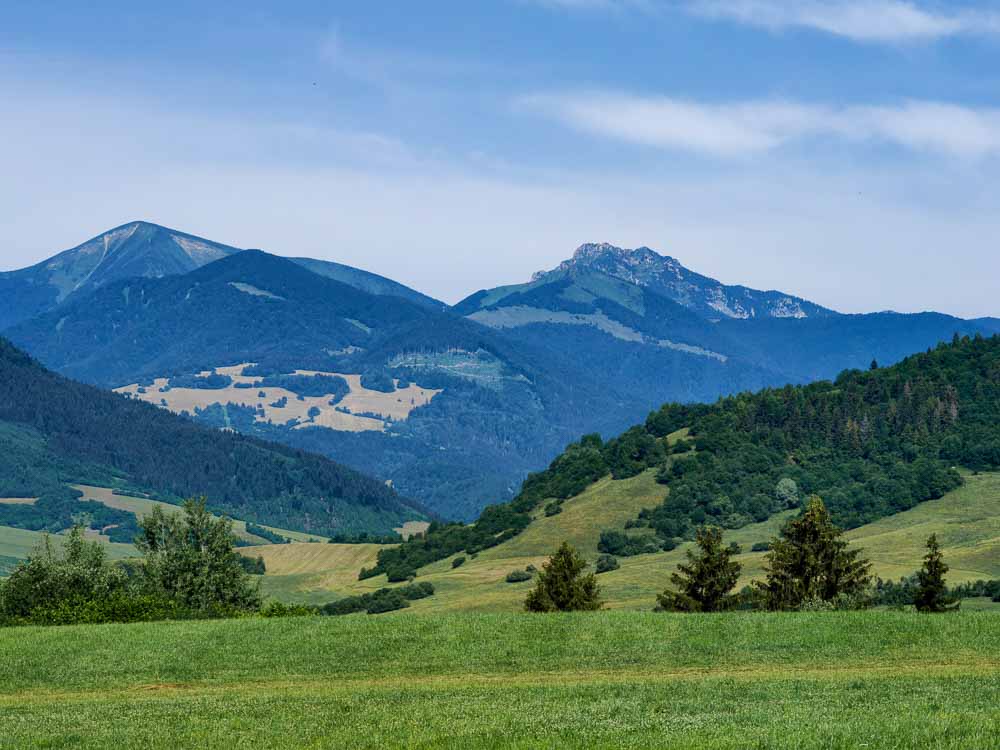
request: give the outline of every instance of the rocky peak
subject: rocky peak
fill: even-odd
[[[728,318],[747,319],[759,317],[804,317],[828,315],[832,312],[809,302],[777,291],[760,291],[738,286],[731,286],[689,270],[673,257],[661,254],[646,246],[631,249],[618,247],[609,243],[585,243],[577,248],[570,259],[563,262],[554,270],[535,273],[531,281],[543,280],[549,277],[573,276],[585,272],[598,272],[646,288],[663,295],[713,320]]]

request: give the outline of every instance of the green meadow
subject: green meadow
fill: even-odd
[[[938,617],[896,612],[688,615],[623,612],[531,616],[523,614],[260,619],[44,628],[11,628],[0,631],[0,748],[263,748],[377,748],[381,747],[446,748],[991,748],[1000,736],[1000,628],[994,614],[965,612]]]
[[[519,610],[532,583],[506,583],[506,573],[532,565],[539,567],[563,540],[571,542],[591,563],[597,559],[600,531],[610,528],[620,529],[642,509],[660,502],[666,490],[656,482],[653,470],[617,482],[606,476],[563,504],[563,512],[547,518],[539,509],[531,525],[516,538],[480,553],[453,569],[451,557],[421,568],[417,580],[432,582],[436,595],[413,603],[410,613],[474,612],[510,612]],[[845,536],[873,562],[873,573],[889,581],[911,574],[921,566],[927,536],[936,532],[950,570],[946,578],[951,585],[982,579],[1000,579],[1000,473],[967,474],[964,486],[939,499],[922,503],[912,509],[849,531]],[[363,567],[374,565],[377,545],[337,545],[323,544],[242,548],[245,554],[264,556],[268,572],[261,580],[264,595],[287,602],[318,604],[341,596],[367,592],[388,585],[384,575],[358,582],[357,573]],[[621,568],[598,576],[607,607],[616,609],[649,610],[692,544],[687,543],[671,551],[619,558]],[[726,532],[726,540],[740,544],[745,552],[737,557],[744,569],[739,587],[763,576],[764,553],[751,551],[752,545],[775,537],[784,521],[796,512],[788,510],[761,523]]]

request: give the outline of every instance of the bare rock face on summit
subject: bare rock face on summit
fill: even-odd
[[[649,289],[678,303],[709,319],[806,318],[827,317],[837,313],[806,300],[778,291],[761,291],[742,286],[730,286],[689,270],[673,257],[661,255],[648,247],[625,249],[605,243],[590,243],[579,246],[570,260],[565,261],[552,271],[535,273],[533,282],[594,271]]]

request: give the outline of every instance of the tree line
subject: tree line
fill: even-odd
[[[0,580],[0,626],[124,622],[252,616],[279,617],[305,615],[339,615],[360,612],[378,614],[408,607],[412,601],[434,595],[434,586],[425,582],[340,599],[323,606],[288,605],[278,602],[263,603],[259,585],[251,576],[265,573],[264,559],[246,557],[236,552],[231,519],[213,517],[203,499],[186,501],[179,513],[166,513],[159,505],[141,522],[140,533],[134,540],[142,558],[108,561],[105,546],[85,539],[83,526],[74,526],[66,536],[56,539],[46,534],[38,548],[25,560],[17,562],[7,579]]]
[[[571,444],[545,470],[529,475],[512,502],[487,507],[474,524],[433,524],[426,533],[379,554],[378,563],[361,576],[386,573],[401,580],[414,575],[421,566],[460,552],[472,553],[514,537],[531,523],[533,511],[542,506],[546,515],[558,514],[562,503],[605,475],[620,480],[653,468],[665,488],[664,500],[628,523],[631,527],[649,527],[655,534],[640,543],[616,530],[609,530],[602,551],[625,555],[672,548],[684,540],[693,540],[700,525],[738,528],[801,504],[811,495],[821,495],[834,521],[849,529],[897,513],[953,490],[963,482],[955,466],[982,471],[1000,467],[1000,336],[956,339],[887,368],[845,371],[835,380],[726,397],[713,404],[667,404],[651,414],[645,422],[606,442],[596,433]]]
[[[686,558],[671,576],[671,586],[657,597],[657,610],[677,612],[721,612],[736,609],[758,609],[774,611],[805,611],[864,608],[878,603],[870,562],[862,557],[860,551],[849,549],[842,530],[832,522],[829,511],[819,497],[811,497],[802,513],[785,524],[778,537],[772,540],[766,557],[764,581],[755,581],[752,587],[735,592],[743,566],[733,558],[741,552],[737,545],[725,545],[721,527],[704,525],[696,531],[695,548],[686,551]],[[545,563],[523,605],[528,612],[580,611],[597,610],[603,606],[596,573],[584,573],[587,563],[567,542]],[[918,612],[935,613],[957,609],[960,601],[946,587],[945,575],[948,571],[935,534],[927,540],[927,549],[922,568],[916,575],[911,599]],[[604,570],[614,569],[605,563]]]

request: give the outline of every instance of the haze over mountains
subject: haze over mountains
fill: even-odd
[[[472,519],[484,505],[510,499],[527,473],[541,468],[567,444],[587,432],[615,434],[667,401],[710,401],[726,393],[832,377],[845,368],[891,363],[958,334],[1000,331],[996,320],[968,321],[937,313],[843,315],[787,293],[723,285],[647,248],[627,250],[604,244],[582,245],[571,259],[525,283],[477,292],[452,308],[384,277],[326,261],[281,258],[259,251],[245,251],[139,221],[116,229],[31,268],[0,275],[0,323],[8,337],[60,373],[108,388],[134,385],[134,396],[192,414],[196,419],[316,451],[387,481],[444,517]],[[277,382],[278,377],[295,409],[272,397]],[[244,376],[234,365],[257,364]],[[204,393],[216,389],[218,407]]]

